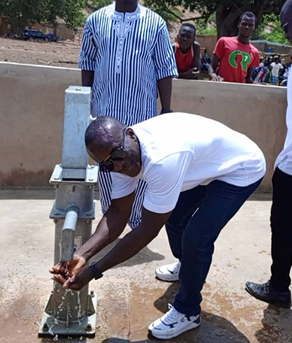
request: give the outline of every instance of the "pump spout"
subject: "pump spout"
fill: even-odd
[[[77,225],[78,215],[79,209],[75,206],[71,206],[67,211],[64,223],[62,230],[61,245],[61,262],[65,262],[69,261],[73,259],[74,251],[74,241],[76,225]]]

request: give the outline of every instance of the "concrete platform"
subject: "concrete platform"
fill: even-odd
[[[90,288],[99,295],[96,338],[90,339],[81,337],[77,339],[63,339],[56,337],[41,339],[37,337],[38,325],[43,312],[46,299],[52,289],[52,282],[48,270],[53,263],[54,222],[49,217],[55,194],[51,191],[0,191],[0,208],[1,224],[0,245],[2,260],[0,266],[0,343],[70,342],[105,343],[138,343],[159,341],[148,336],[147,328],[149,324],[167,310],[167,304],[171,302],[178,288],[178,284],[163,283],[154,278],[154,269],[160,265],[173,261],[164,229],[150,245],[129,261],[105,273],[105,277],[98,281],[91,282]],[[292,310],[280,310],[254,299],[245,292],[244,283],[248,280],[263,282],[269,278],[270,258],[270,234],[269,221],[270,201],[268,195],[257,199],[249,200],[223,231],[217,242],[213,263],[203,291],[204,300],[201,327],[166,342],[191,343],[197,342],[208,343],[218,342],[225,343],[258,342],[263,343],[292,342]]]

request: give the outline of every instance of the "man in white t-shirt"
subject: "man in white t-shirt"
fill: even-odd
[[[250,282],[246,282],[246,289],[251,295],[260,300],[285,308],[291,308],[291,293],[289,287],[291,283],[290,274],[292,263],[292,218],[291,214],[292,194],[292,74],[290,69],[288,77],[287,97],[288,105],[286,114],[287,134],[284,148],[280,153],[275,162],[275,170],[272,181],[273,183],[273,200],[271,210],[270,222],[272,233],[272,241],[271,254],[272,258],[271,275],[270,280],[261,284]],[[288,0],[284,5],[281,11],[281,21],[287,37],[292,45],[292,0]]]
[[[111,172],[113,181],[112,204],[99,223],[95,232],[91,237],[75,254],[73,260],[61,265],[57,265],[51,269],[55,279],[67,288],[78,290],[94,278],[101,278],[103,272],[132,257],[156,237],[164,224],[166,227],[172,252],[181,261],[180,280],[180,288],[169,311],[161,318],[150,324],[149,329],[153,336],[162,339],[169,339],[200,325],[200,313],[201,291],[210,267],[215,242],[221,230],[236,213],[245,201],[258,187],[265,173],[265,159],[259,147],[247,137],[216,121],[199,116],[183,113],[170,113],[143,122],[128,128],[112,117],[100,117],[93,121],[86,131],[85,140],[89,155],[103,168]],[[142,222],[136,229],[124,236],[116,246],[98,262],[85,266],[87,261],[106,246],[120,236],[125,227],[131,212],[135,192],[139,179],[145,180],[148,185],[143,203]]]
[[[271,63],[270,67],[272,75],[272,84],[276,86],[279,78],[279,71],[284,68],[283,67],[278,57],[276,57],[274,62]]]

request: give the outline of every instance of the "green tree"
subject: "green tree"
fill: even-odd
[[[197,30],[197,34],[200,35],[217,35],[217,30],[215,22],[216,22],[215,15],[215,13],[208,18],[208,20],[200,19],[199,19],[195,21],[195,25]]]
[[[241,14],[246,11],[250,11],[254,12],[258,19],[258,23],[259,23],[263,15],[273,13],[278,14],[285,0],[232,0],[234,1],[226,0],[146,0],[146,3],[150,6],[154,4],[162,10],[172,12],[172,8],[179,6],[192,11],[198,11],[200,18],[207,20],[214,12],[216,16],[217,33],[218,39],[222,36],[233,36],[238,34],[238,21]],[[182,22],[189,19],[187,18],[177,18]],[[196,18],[190,18],[195,20]]]
[[[87,6],[92,12],[97,10],[108,5],[112,3],[112,0],[92,0],[87,3]]]
[[[86,4],[86,0],[0,0],[0,15],[3,16],[9,17],[17,29],[17,31],[29,23],[38,22],[46,22],[56,24],[58,18],[63,19],[67,25],[74,28],[84,23],[85,18],[82,11]]]
[[[284,44],[289,44],[289,41],[286,39],[285,34],[282,27],[281,26],[281,22],[279,16],[275,14],[267,14],[269,15],[264,15],[262,20],[255,33],[254,34],[253,38],[256,39],[262,39],[274,42],[276,42]]]

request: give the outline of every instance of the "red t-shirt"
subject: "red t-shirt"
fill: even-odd
[[[180,49],[179,43],[177,41],[175,44],[174,42],[175,50],[175,57],[178,71],[181,73],[186,72],[192,68],[193,66],[194,58],[194,54],[193,43],[192,45],[187,52],[188,53],[183,53]]]
[[[224,81],[229,82],[246,83],[246,79],[247,73],[249,68],[257,67],[260,62],[259,55],[259,51],[251,44],[244,44],[239,41],[237,37],[221,37],[218,41],[215,47],[214,52],[220,60],[220,67],[219,65],[218,75],[222,77]]]

